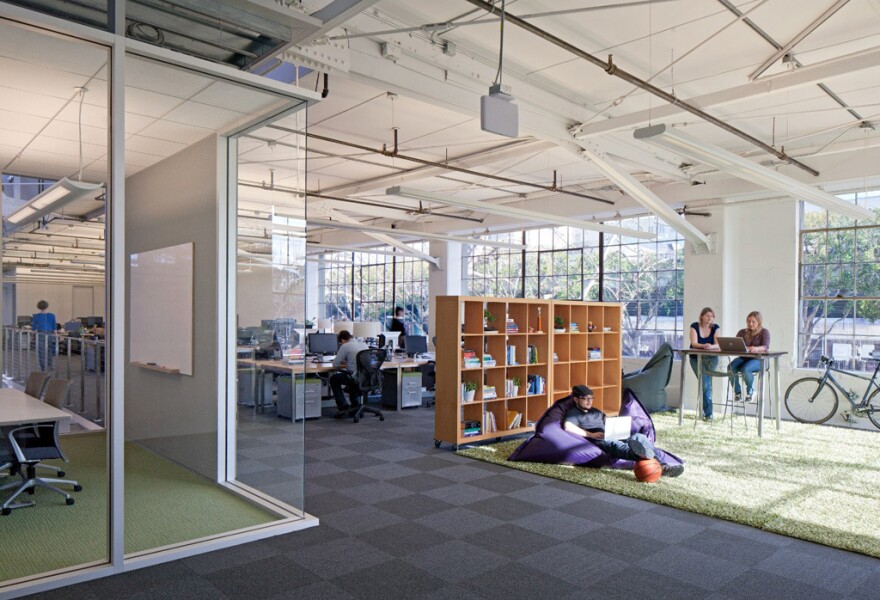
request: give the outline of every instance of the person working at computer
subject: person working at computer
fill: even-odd
[[[720,325],[714,322],[715,316],[714,311],[709,307],[704,307],[700,313],[699,321],[690,324],[690,348],[714,351],[720,350],[715,338]],[[703,419],[708,420],[713,420],[712,385],[712,375],[704,374],[702,380]],[[702,371],[713,370],[717,367],[718,358],[713,356],[702,356]],[[697,356],[690,355],[690,365],[697,375]]]
[[[389,332],[399,332],[398,343],[398,347],[405,348],[405,344],[406,328],[404,320],[404,309],[399,306],[395,308],[394,315],[389,326]]]
[[[575,385],[572,390],[572,395],[575,405],[565,413],[563,420],[563,429],[567,432],[588,439],[611,457],[626,460],[636,461],[657,458],[656,449],[648,437],[641,433],[636,433],[623,440],[604,440],[606,414],[593,406],[594,397],[592,389],[584,385]],[[663,476],[676,477],[682,474],[684,470],[684,466],[680,464],[661,464]]]
[[[54,313],[48,312],[49,303],[45,300],[41,300],[36,304],[40,312],[33,314],[31,325],[33,330],[42,334],[37,336],[36,344],[40,369],[43,371],[53,368],[54,355],[55,351],[55,339],[48,334],[54,334],[57,328],[56,317]]]
[[[757,358],[739,356],[730,362],[729,369],[734,387],[735,401],[742,401],[742,393],[740,379],[736,374],[740,373],[746,385],[746,402],[753,402],[754,375],[762,369],[763,361]],[[752,311],[747,315],[746,328],[739,331],[735,337],[742,337],[749,352],[765,352],[769,349],[770,341],[770,333],[762,324],[762,317],[759,311]]]
[[[341,330],[337,337],[339,345],[333,367],[341,369],[330,377],[329,384],[333,393],[339,412],[337,416],[342,416],[353,408],[344,394],[345,388],[356,385],[355,375],[357,370],[356,356],[360,351],[369,349],[368,345],[355,339],[349,331]]]

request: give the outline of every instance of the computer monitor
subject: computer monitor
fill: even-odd
[[[427,352],[427,336],[414,336],[406,335],[404,338],[406,352],[408,356],[414,356],[418,354],[422,354]]]
[[[97,316],[90,316],[86,318],[86,327],[90,327],[103,326],[103,317]]]
[[[68,333],[79,332],[81,328],[81,322],[77,320],[73,320],[65,323],[64,328]]]
[[[308,348],[310,353],[315,354],[335,354],[338,349],[338,342],[336,334],[328,333],[310,333],[308,336]]]
[[[250,345],[253,337],[252,333],[249,329],[245,328],[237,328],[237,344],[243,346]]]
[[[17,325],[19,328],[31,325],[32,321],[32,315],[19,315],[17,318]]]
[[[262,329],[267,330],[271,330],[275,329],[276,324],[275,320],[261,320],[261,325]]]

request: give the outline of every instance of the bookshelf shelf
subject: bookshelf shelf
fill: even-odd
[[[440,296],[437,300],[437,322],[460,324],[460,333],[441,330],[437,336],[437,387],[435,417],[435,446],[445,441],[457,448],[459,444],[487,440],[532,431],[534,424],[553,402],[569,394],[572,386],[583,382],[593,388],[596,395],[595,405],[610,414],[619,413],[622,368],[620,329],[621,308],[619,304],[529,299]],[[463,386],[467,383],[477,384],[477,390],[472,401],[464,401]],[[464,367],[465,351],[471,362],[494,359],[496,365]],[[487,399],[482,398],[484,386],[493,386],[499,397]],[[553,332],[556,317],[563,318],[565,333]],[[507,396],[511,391],[514,378],[521,382],[517,396]],[[603,358],[589,360],[591,348]],[[487,322],[499,331],[484,331]],[[539,392],[529,388],[537,385]],[[509,429],[511,423],[520,425]],[[591,324],[594,331],[586,331]]]

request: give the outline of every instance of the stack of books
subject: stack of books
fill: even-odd
[[[463,367],[467,369],[468,368],[478,368],[481,366],[479,358],[474,350],[467,349],[463,349]]]
[[[507,429],[514,429],[520,427],[521,422],[523,417],[522,413],[514,410],[507,410]]]
[[[569,330],[572,334],[573,333],[579,332],[578,322],[570,322],[569,326]]]
[[[516,361],[516,347],[512,345],[506,345],[507,361],[507,366],[514,366],[518,364]]]
[[[528,376],[528,389],[527,393],[530,395],[539,394],[543,394],[545,391],[545,386],[546,380],[542,376],[533,374]]]
[[[516,324],[512,318],[508,318],[506,322],[506,333],[518,333],[518,327],[517,322]]]
[[[601,360],[602,358],[601,348],[597,347],[588,348],[588,360]]]
[[[495,386],[484,385],[482,398],[485,400],[493,399],[497,398],[497,394]]]
[[[480,435],[482,433],[481,424],[479,421],[464,421],[462,424],[462,433],[463,437],[471,437]]]
[[[497,431],[497,427],[495,419],[495,415],[490,411],[483,411],[484,432],[489,433]]]
[[[534,364],[538,363],[538,353],[536,345],[528,345],[528,364]]]
[[[483,366],[486,367],[492,367],[496,366],[496,362],[494,358],[489,354],[487,353],[483,355]]]

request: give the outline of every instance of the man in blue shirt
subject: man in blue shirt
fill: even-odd
[[[49,303],[45,300],[41,300],[36,304],[40,312],[33,314],[31,326],[34,331],[39,333],[36,337],[36,343],[39,363],[41,371],[46,371],[53,368],[55,345],[55,339],[48,334],[55,334],[57,326],[55,314],[48,311]]]

